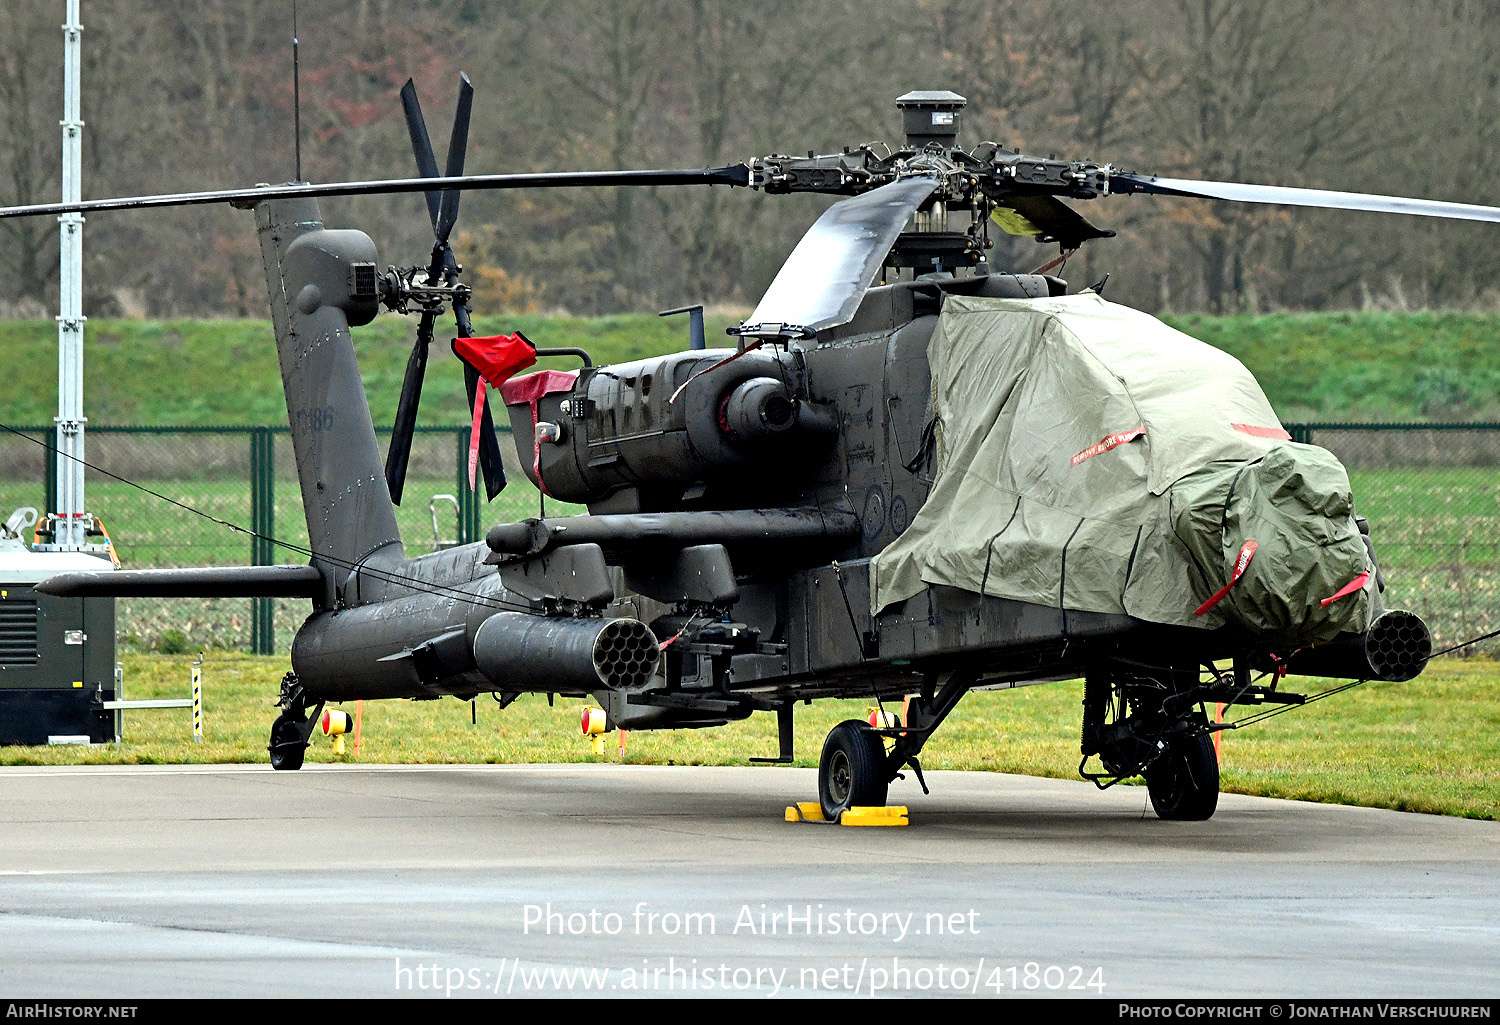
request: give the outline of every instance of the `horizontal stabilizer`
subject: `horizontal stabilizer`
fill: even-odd
[[[270,597],[311,598],[321,593],[323,586],[322,574],[313,566],[279,565],[275,566],[216,567],[61,573],[36,584],[36,591],[60,597],[199,597],[248,598]]]

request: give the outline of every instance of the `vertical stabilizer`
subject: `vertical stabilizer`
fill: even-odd
[[[324,229],[316,200],[300,198],[263,201],[255,209],[293,445],[314,562],[330,585],[320,606],[336,603],[359,604],[359,596],[346,586],[353,569],[372,560],[389,563],[404,557],[367,400],[353,349],[350,326],[367,324],[378,311],[375,244],[361,231]]]

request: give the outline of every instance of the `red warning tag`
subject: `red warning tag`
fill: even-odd
[[[481,433],[486,394],[486,380],[482,375],[477,383],[473,411],[473,417],[467,467],[470,491],[475,490]]]
[[[1085,449],[1072,457],[1071,465],[1075,466],[1094,456],[1110,450],[1144,435],[1146,431],[1144,427],[1139,427],[1134,429],[1109,435],[1097,443]]]
[[[1368,581],[1370,576],[1369,571],[1360,573],[1334,595],[1321,601],[1321,607],[1325,607],[1337,600],[1362,589]]]
[[[1235,423],[1231,425],[1235,430],[1252,436],[1280,440],[1291,440],[1291,435],[1283,429]]]
[[[1234,570],[1230,581],[1196,610],[1194,614],[1200,616],[1208,612],[1224,598],[1244,574],[1258,547],[1257,541],[1247,539],[1242,546],[1237,557]]]

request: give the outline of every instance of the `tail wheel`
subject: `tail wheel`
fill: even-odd
[[[1144,772],[1152,805],[1160,820],[1201,821],[1209,819],[1215,813],[1219,791],[1219,768],[1211,737],[1207,733],[1188,736],[1178,736],[1169,741],[1169,746]]]
[[[886,771],[886,754],[881,738],[859,720],[848,720],[834,727],[826,739],[819,766],[819,795],[824,816],[831,820],[837,819],[846,809],[857,806],[881,806],[886,805],[889,781]]]
[[[296,719],[283,715],[278,717],[272,725],[269,746],[270,764],[274,770],[296,770],[301,768],[304,761],[308,738],[303,731],[303,725]]]
[[[272,768],[278,770],[296,770],[302,767],[309,742],[318,716],[324,706],[324,702],[318,702],[309,716],[309,701],[294,672],[288,672],[283,677],[277,704],[282,710],[272,724],[268,749]]]

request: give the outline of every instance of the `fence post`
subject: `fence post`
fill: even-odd
[[[481,500],[477,491],[469,487],[468,474],[468,459],[471,428],[465,427],[456,431],[457,451],[457,471],[456,492],[460,504],[459,543],[464,544],[471,543],[479,539],[480,529]]]
[[[58,452],[56,446],[56,431],[44,433],[45,445],[45,506],[43,510],[43,515],[57,511],[57,498],[56,489]]]
[[[252,564],[258,566],[275,564],[274,547],[270,539],[274,536],[274,433],[271,427],[256,427],[251,432],[252,522],[255,535],[252,539]],[[254,598],[252,602],[252,653],[259,655],[275,654],[274,621],[274,598]]]

